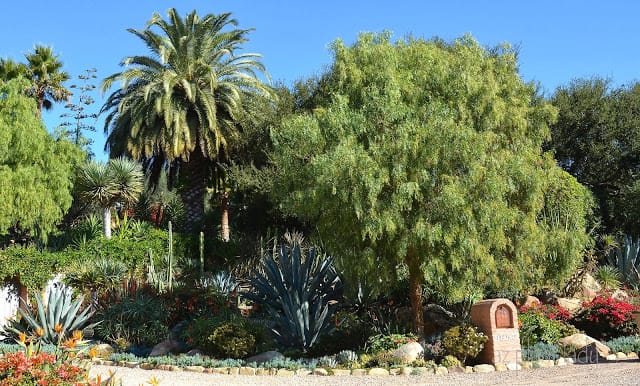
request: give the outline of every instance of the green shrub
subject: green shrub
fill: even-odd
[[[473,359],[481,352],[488,337],[486,336],[475,327],[467,324],[453,327],[445,332],[442,342],[445,352],[456,357],[463,363],[465,363],[467,359]]]
[[[522,359],[526,361],[545,360],[554,360],[560,358],[560,352],[559,348],[557,344],[552,344],[543,342],[539,342],[527,347],[522,347]]]
[[[137,290],[133,293],[125,296],[120,299],[112,299],[97,312],[96,319],[102,321],[95,329],[96,336],[103,340],[114,343],[119,339],[123,339],[132,344],[143,346],[151,346],[165,340],[168,335],[168,328],[166,324],[168,315],[167,310],[161,299],[152,294],[148,294],[141,290]]]
[[[536,307],[521,309],[518,316],[520,324],[519,332],[521,345],[525,347],[531,346],[539,342],[551,344],[554,344],[564,337],[572,335],[579,332],[575,327],[561,320],[551,319],[548,313]]]
[[[394,350],[407,343],[414,342],[418,340],[417,335],[410,333],[408,334],[396,334],[386,335],[380,334],[372,336],[367,339],[366,346],[366,351],[374,354],[380,352]]]
[[[211,343],[215,353],[223,358],[230,358],[239,359],[255,353],[256,345],[255,337],[247,330],[243,324],[235,322],[227,322],[215,328],[212,335],[208,339]]]
[[[605,343],[614,353],[620,352],[627,353],[635,352],[636,353],[640,352],[640,336],[627,336],[621,337],[614,338],[610,340]]]
[[[441,362],[441,366],[448,367],[459,367],[463,366],[463,362],[455,356],[453,355],[446,355]]]

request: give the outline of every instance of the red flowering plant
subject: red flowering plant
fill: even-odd
[[[633,335],[637,330],[637,326],[632,317],[632,313],[638,310],[638,306],[629,303],[606,294],[607,295],[599,295],[589,302],[583,302],[583,310],[573,319],[573,323],[591,337],[598,339],[605,340],[622,336]]]
[[[555,344],[562,338],[578,332],[576,328],[570,324],[571,314],[563,307],[556,305],[545,305],[537,303],[530,306],[523,306],[519,308],[519,330],[521,343],[524,348],[540,342]]]

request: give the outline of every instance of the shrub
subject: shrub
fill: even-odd
[[[437,334],[426,339],[424,346],[424,358],[427,360],[433,360],[437,361],[441,360],[444,355],[445,355],[445,351],[444,347],[442,343],[442,334]]]
[[[224,358],[230,358],[239,359],[255,353],[256,345],[255,337],[248,331],[242,323],[234,322],[227,322],[215,328],[212,335],[208,339],[211,343],[215,353]]]
[[[584,330],[586,334],[596,339],[604,340],[627,335],[632,335],[637,331],[637,327],[632,317],[632,312],[638,309],[637,307],[624,301],[608,296],[598,295],[592,301],[583,303],[583,309],[574,319],[574,325],[578,328]]]
[[[545,360],[554,360],[560,358],[560,353],[559,348],[557,344],[553,344],[541,342],[538,342],[533,345],[526,347],[522,347],[522,359],[526,361]]]
[[[418,341],[417,335],[409,333],[411,334],[396,334],[386,335],[380,334],[372,336],[367,339],[366,347],[366,351],[372,353],[384,352],[387,351],[394,350],[407,343]]]
[[[610,348],[612,352],[618,352],[629,353],[633,352],[637,353],[640,352],[640,336],[626,336],[614,338],[606,342],[606,345]]]
[[[463,366],[463,362],[455,356],[453,355],[446,355],[441,362],[441,366],[448,367],[459,367]]]
[[[443,338],[442,343],[445,349],[445,352],[456,357],[463,363],[465,363],[467,359],[473,359],[481,352],[488,337],[486,336],[475,327],[467,324],[457,326],[453,327],[446,331]]]
[[[539,342],[551,344],[555,344],[562,338],[578,332],[576,328],[566,322],[570,317],[568,311],[560,307],[543,305],[532,307],[521,307],[519,315],[520,333],[520,340],[523,347],[531,346]]]

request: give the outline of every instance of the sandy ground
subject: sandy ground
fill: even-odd
[[[486,373],[410,376],[363,377],[357,376],[287,376],[237,376],[188,372],[174,372],[158,370],[129,369],[120,367],[92,366],[91,375],[108,375],[109,370],[116,370],[116,377],[122,380],[124,386],[149,385],[148,381],[155,376],[162,386],[249,385],[300,386],[383,385],[505,385],[640,385],[640,361],[608,362],[592,365],[574,365],[559,367],[503,372]]]

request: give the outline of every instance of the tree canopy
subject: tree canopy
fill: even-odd
[[[20,78],[4,82],[0,81],[0,234],[6,234],[13,227],[17,226],[24,230],[29,229],[37,235],[43,238],[53,230],[73,201],[71,193],[74,175],[74,168],[83,158],[82,151],[64,138],[54,138],[48,133],[39,117],[36,102],[24,93],[29,86],[29,81]]]
[[[330,97],[310,112],[294,116],[272,132],[274,147],[270,157],[276,171],[271,192],[283,211],[314,223],[329,252],[342,258],[344,267],[376,279],[394,276],[400,266],[408,268],[411,301],[414,312],[414,326],[419,333],[422,325],[422,283],[451,300],[461,299],[468,293],[516,292],[559,282],[571,273],[589,239],[585,232],[585,216],[589,207],[589,193],[575,179],[557,167],[551,155],[542,153],[541,145],[549,135],[548,125],[555,117],[555,109],[536,95],[534,86],[523,82],[517,72],[516,52],[507,46],[485,49],[468,35],[449,43],[440,40],[404,39],[395,42],[386,34],[363,34],[352,47],[338,41],[333,46],[334,62],[326,78]]]

